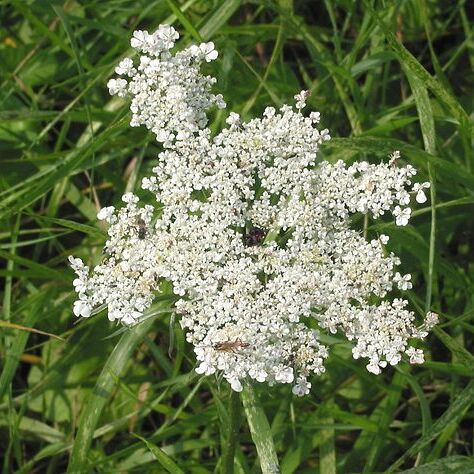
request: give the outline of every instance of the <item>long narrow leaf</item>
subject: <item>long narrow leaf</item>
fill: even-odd
[[[250,384],[247,384],[242,391],[241,396],[245,413],[253,441],[257,450],[261,468],[263,474],[275,474],[280,472],[279,464],[268,420],[253,388]]]
[[[366,0],[365,4],[380,27],[390,46],[397,56],[401,63],[405,66],[435,95],[450,108],[453,114],[461,124],[469,124],[470,120],[467,114],[460,104],[444,86],[422,66],[419,62],[397,39],[395,35],[385,24],[369,2]]]
[[[148,441],[144,438],[140,436],[135,433],[133,433],[134,436],[143,442],[159,463],[164,469],[171,474],[184,474],[184,471],[177,465],[173,459],[169,456],[160,448],[154,444]]]
[[[393,472],[402,465],[405,460],[416,455],[421,450],[425,447],[440,434],[448,424],[452,423],[461,419],[464,415],[467,409],[471,406],[474,401],[474,381],[471,381],[450,405],[448,409],[443,414],[433,425],[431,429],[427,434],[423,436],[415,443],[395,462],[390,467],[390,472]]]
[[[101,373],[98,378],[94,389],[84,407],[79,420],[78,429],[74,442],[70,461],[67,473],[73,473],[90,472],[88,466],[87,458],[94,432],[102,412],[110,397],[113,389],[116,383],[116,377],[120,377],[127,367],[127,363],[131,357],[136,347],[142,340],[145,335],[153,324],[153,320],[150,319],[143,322],[124,334],[107,360]]]

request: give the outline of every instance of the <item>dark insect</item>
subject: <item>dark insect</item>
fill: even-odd
[[[244,349],[250,346],[251,345],[240,340],[241,339],[237,339],[234,341],[226,341],[217,343],[214,345],[214,349],[218,351],[225,352],[230,352],[237,353],[238,350],[243,349]]]
[[[141,240],[145,239],[145,238],[147,234],[147,227],[145,222],[142,218],[138,218],[137,221],[138,230],[137,233],[139,239]]]
[[[392,167],[398,167],[399,165],[400,156],[400,152],[396,151],[391,156],[390,163]]]
[[[253,246],[258,245],[262,243],[266,235],[266,233],[264,230],[257,227],[252,227],[248,233],[244,235],[244,241],[247,246]]]

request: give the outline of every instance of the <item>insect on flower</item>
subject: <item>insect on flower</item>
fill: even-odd
[[[244,342],[239,339],[234,340],[236,341],[227,341],[219,342],[214,345],[214,349],[218,351],[225,352],[230,352],[237,353],[238,350],[244,349],[250,347],[250,344]]]
[[[249,232],[249,233],[244,235],[244,241],[247,246],[253,246],[258,245],[262,243],[266,235],[266,233],[264,230],[257,227],[252,227]]]
[[[400,157],[401,156],[399,151],[395,151],[390,155],[390,159],[389,164],[393,167],[398,167],[399,163]]]
[[[147,234],[148,230],[147,231],[147,226],[145,222],[142,218],[138,218],[137,221],[137,229],[138,227],[137,233],[138,237],[140,240],[144,240]]]

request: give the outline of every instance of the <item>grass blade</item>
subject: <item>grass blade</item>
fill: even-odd
[[[194,27],[192,23],[188,20],[174,0],[167,0],[168,5],[173,12],[189,34],[193,37],[196,42],[202,42],[202,38],[198,31]]]
[[[268,420],[253,388],[250,384],[246,384],[241,394],[244,410],[247,420],[252,438],[257,450],[261,468],[263,474],[276,474],[280,472],[279,464]]]
[[[474,368],[474,356],[468,351],[456,340],[447,334],[445,331],[438,327],[433,328],[434,333],[443,344],[450,350],[452,354],[458,362],[470,369]]]
[[[383,408],[377,421],[378,425],[378,429],[372,440],[367,456],[367,460],[364,467],[364,473],[369,473],[374,472],[377,463],[387,439],[387,435],[389,431],[390,424],[394,418],[394,413],[399,403],[402,391],[405,384],[405,378],[401,373],[397,372],[394,375],[385,400],[384,401]]]
[[[321,434],[321,438],[319,450],[320,454],[320,472],[327,474],[336,474],[336,463],[335,440],[335,433],[334,429],[329,427],[321,429],[320,434]],[[325,416],[320,419],[321,424],[334,425],[334,419],[329,416]],[[324,414],[324,407],[322,411]]]
[[[435,77],[430,74],[408,50],[397,39],[395,35],[385,24],[369,2],[365,0],[365,4],[381,29],[388,43],[397,56],[400,62],[430,90],[440,100],[447,105],[460,124],[467,126],[471,129],[469,117],[457,100]]]
[[[203,23],[199,28],[199,33],[204,40],[210,39],[226,22],[234,13],[241,5],[241,0],[225,0],[221,2],[219,7],[215,9],[209,17]]]
[[[472,380],[455,399],[450,405],[448,409],[437,420],[427,434],[423,436],[416,442],[396,461],[390,466],[389,472],[394,472],[409,458],[417,455],[419,451],[428,446],[431,441],[437,438],[448,425],[460,420],[474,401],[474,380]]]
[[[454,455],[456,456],[450,456],[421,466],[399,472],[401,474],[472,474],[474,471],[474,459],[471,457]]]
[[[144,438],[135,433],[132,433],[135,437],[142,441],[154,456],[158,462],[164,469],[171,474],[184,474],[184,471],[177,465],[173,459],[169,456],[160,448],[154,444],[148,441]]]
[[[79,421],[77,434],[74,440],[72,452],[67,472],[71,473],[90,472],[88,467],[87,458],[94,432],[101,414],[111,395],[116,382],[116,377],[120,377],[123,373],[131,356],[136,347],[142,340],[153,324],[153,320],[149,319],[133,328],[122,336],[107,360],[101,373],[98,378],[93,392],[83,408]]]
[[[6,354],[0,377],[0,402],[8,390],[9,385],[11,383],[20,361],[20,357],[24,350],[30,335],[29,331],[20,331],[13,340]],[[49,292],[40,293],[38,292],[29,297],[31,306],[26,314],[25,323],[30,326],[34,325],[40,316],[41,314],[41,310],[49,296]]]
[[[30,332],[54,338],[61,341],[65,340],[61,337],[56,335],[48,332],[39,330],[34,328],[21,325],[13,323],[11,323],[7,321],[0,320],[0,328],[5,327],[3,328],[14,329],[22,331]]]
[[[425,150],[432,155],[436,154],[435,127],[431,106],[426,88],[421,80],[407,69],[406,74],[413,92],[420,122]],[[436,188],[435,177],[433,168],[430,162],[428,162],[428,172],[430,180],[430,190],[431,222],[429,249],[428,266],[427,285],[425,303],[425,312],[428,312],[431,308],[435,263],[436,229]]]

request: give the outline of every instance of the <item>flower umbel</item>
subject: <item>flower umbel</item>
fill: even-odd
[[[90,272],[80,259],[70,257],[70,262],[77,275],[74,285],[79,297],[74,306],[75,315],[86,317],[99,305],[107,304],[109,319],[132,325],[140,320],[164,280],[171,282],[178,298],[174,308],[197,356],[197,372],[207,375],[220,371],[236,391],[242,390],[242,379],[250,378],[260,382],[293,384],[293,392],[298,395],[309,393],[311,374],[323,374],[327,349],[319,340],[320,331],[341,332],[354,343],[353,356],[368,358],[367,370],[378,374],[387,364],[396,365],[405,353],[412,364],[424,361],[422,352],[408,345],[411,337],[424,337],[437,319],[430,316],[422,326],[417,327],[404,299],[374,303],[374,297],[385,298],[389,292],[411,288],[411,277],[395,271],[400,259],[385,249],[389,237],[383,235],[368,242],[350,226],[350,215],[358,211],[376,218],[390,212],[398,225],[407,225],[410,217],[410,193],[414,192],[421,203],[428,183],[411,183],[416,169],[393,164],[401,155],[396,151],[389,162],[377,165],[361,162],[346,166],[341,160],[333,164],[317,160],[318,148],[330,138],[328,130],[315,128],[321,119],[318,112],[302,115],[309,94],[304,91],[296,95],[296,107],[267,108],[262,117],[243,123],[239,115],[231,111],[227,126],[212,138],[205,113],[210,106],[225,107],[222,97],[209,92],[215,80],[200,73],[199,66],[218,57],[213,43],[204,43],[174,54],[170,53],[179,34],[171,27],[163,24],[154,34],[136,30],[130,44],[142,53],[137,66],[128,58],[121,61],[115,71],[127,79],[111,79],[108,85],[111,93],[131,97],[132,126],[145,125],[165,147],[158,156],[152,175],[142,180],[142,188],[153,194],[157,204],[141,206],[137,197],[129,193],[123,196],[123,208],[105,207],[97,216],[109,224],[104,260]]]

